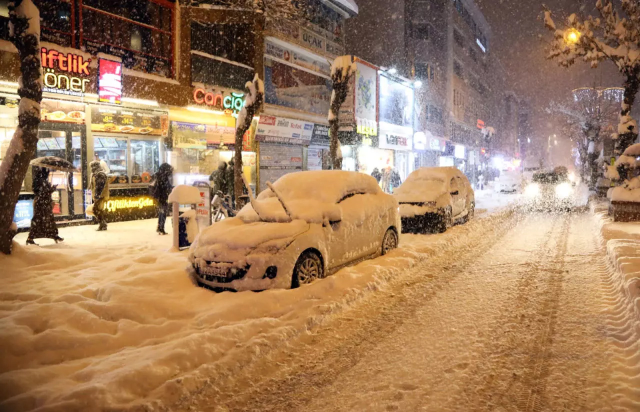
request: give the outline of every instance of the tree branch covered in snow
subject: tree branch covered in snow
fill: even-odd
[[[331,75],[333,87],[331,98],[330,111],[328,117],[330,128],[330,155],[332,162],[333,169],[342,169],[342,156],[338,137],[339,127],[339,116],[340,110],[345,101],[348,94],[350,82],[356,72],[356,65],[351,55],[337,57],[334,61],[331,68]]]
[[[21,98],[19,105],[18,126],[0,166],[0,251],[6,254],[11,253],[13,238],[17,232],[13,219],[15,208],[23,182],[29,167],[29,162],[35,155],[38,138],[38,129],[40,121],[40,103],[42,99],[42,77],[40,57],[40,18],[38,9],[31,0],[17,0],[9,3],[9,17],[10,39],[17,49],[20,61],[21,76],[19,80],[19,86],[18,93]]]
[[[570,67],[579,59],[591,64],[592,67],[597,67],[600,62],[607,61],[613,62],[625,78],[624,89],[624,100],[621,107],[616,146],[616,153],[621,154],[625,148],[634,142],[638,135],[637,124],[630,114],[637,93],[640,88],[640,7],[636,0],[621,0],[621,12],[614,6],[611,0],[597,0],[595,5],[599,16],[589,16],[583,19],[574,14],[569,15],[561,28],[554,19],[551,10],[545,7],[544,16],[545,26],[554,33],[550,45],[548,58],[556,60],[562,67]]]

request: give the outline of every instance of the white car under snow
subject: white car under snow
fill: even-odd
[[[397,247],[401,228],[397,202],[393,196],[383,193],[373,177],[355,172],[339,171],[309,171],[284,175],[240,211],[237,217],[225,219],[202,231],[191,246],[189,257],[194,278],[199,284],[218,290],[263,290],[273,288],[293,288],[330,274],[349,264],[384,254]]]
[[[400,212],[403,230],[425,232],[430,229],[434,229],[439,232],[443,232],[457,221],[465,221],[474,216],[475,206],[475,197],[474,192],[466,176],[458,169],[454,167],[433,167],[419,169],[411,173],[403,184],[395,190],[394,194],[400,205]]]

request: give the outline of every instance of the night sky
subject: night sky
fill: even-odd
[[[521,96],[529,99],[534,110],[534,130],[538,138],[546,140],[547,135],[557,132],[558,126],[549,120],[544,110],[552,100],[561,101],[569,96],[572,89],[596,85],[601,86],[622,86],[622,80],[613,64],[604,61],[598,69],[591,69],[589,65],[580,62],[567,69],[559,67],[555,61],[546,60],[547,43],[552,33],[546,29],[541,19],[542,13],[542,4],[547,4],[553,12],[558,24],[559,16],[581,11],[591,13],[596,0],[476,0],[492,28],[493,33],[492,46],[492,53],[500,59],[509,74],[509,82],[514,91]]]

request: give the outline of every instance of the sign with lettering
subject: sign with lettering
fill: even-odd
[[[390,134],[386,134],[382,133],[379,139],[379,148],[398,150],[412,150],[412,137]]]
[[[99,101],[116,104],[120,104],[122,95],[122,66],[121,62],[113,61],[100,58],[98,66],[99,75],[98,84],[98,91]]]
[[[196,104],[209,106],[213,109],[223,110],[229,113],[238,113],[244,105],[245,97],[244,93],[240,93],[232,92],[226,95],[221,92],[216,93],[207,91],[202,88],[195,88],[193,94],[193,99]]]
[[[63,53],[53,49],[48,49],[43,47],[41,50],[41,65],[43,69],[43,91],[53,93],[75,96],[83,96],[87,92],[90,79],[86,78],[91,75],[89,65],[92,59],[86,59],[81,55],[70,53]]]
[[[314,128],[314,124],[312,123],[279,117],[262,115],[260,119],[256,133],[256,141],[262,142],[283,143],[303,145],[307,145],[310,143]]]
[[[92,118],[91,130],[95,132],[103,132],[166,136],[168,133],[168,113],[149,112],[113,107],[91,106],[91,120]]]
[[[34,215],[34,199],[23,199],[18,201],[15,207],[13,221],[19,229],[29,228]]]

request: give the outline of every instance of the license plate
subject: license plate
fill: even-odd
[[[205,267],[200,270],[201,273],[204,274],[216,276],[225,277],[227,276],[229,272],[229,268],[211,267]]]

